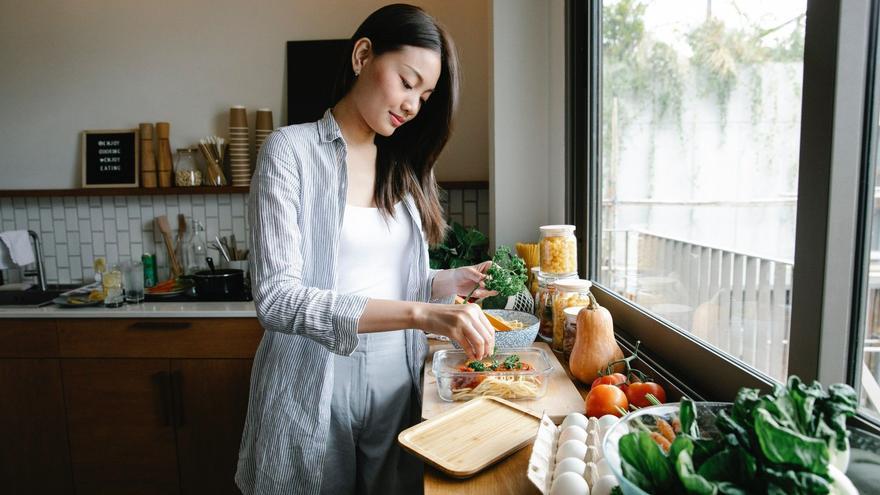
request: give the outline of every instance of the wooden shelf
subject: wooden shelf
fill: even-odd
[[[193,187],[147,188],[140,187],[134,188],[89,188],[67,189],[39,189],[17,190],[0,190],[0,197],[21,197],[25,196],[36,197],[52,196],[56,197],[71,196],[133,196],[156,195],[193,194],[247,194],[250,186],[200,186]],[[488,181],[442,182],[438,185],[444,189],[487,189],[489,185]]]
[[[95,188],[61,189],[10,190],[0,190],[0,197],[43,196],[133,196],[156,195],[199,194],[246,194],[250,191],[248,186],[200,186],[196,187],[144,188]]]

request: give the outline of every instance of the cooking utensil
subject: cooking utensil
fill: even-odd
[[[215,235],[216,247],[227,262],[232,261],[228,251],[226,247],[219,237]]]
[[[230,247],[229,253],[232,260],[238,260],[237,253],[237,243],[234,234],[231,234],[229,240],[229,249]]]
[[[182,274],[182,270],[174,251],[174,246],[171,239],[171,229],[166,215],[161,215],[155,219],[157,225],[163,237],[169,258],[169,263],[172,274],[172,276],[176,278]]]
[[[201,297],[217,297],[240,296],[244,291],[244,272],[240,269],[218,269],[214,266],[214,262],[211,257],[207,257],[206,261],[210,269],[196,272],[192,276],[195,283],[196,296]]]

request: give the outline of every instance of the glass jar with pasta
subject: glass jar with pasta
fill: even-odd
[[[560,276],[565,275],[575,275],[577,271],[577,242],[574,235],[575,225],[548,225],[540,227],[541,238],[539,244],[540,269],[542,273]]]
[[[553,341],[553,310],[552,297],[555,293],[556,289],[552,284],[558,280],[576,278],[576,276],[562,277],[543,273],[538,270],[535,274],[538,286],[535,295],[535,315],[540,319],[539,328],[539,338],[549,343]]]
[[[553,303],[553,334],[551,347],[556,351],[560,352],[564,352],[564,342],[566,321],[566,317],[564,312],[565,308],[579,306],[585,306],[589,304],[589,292],[592,284],[589,280],[577,279],[563,279],[555,281],[552,285],[555,289],[555,293],[552,297]]]

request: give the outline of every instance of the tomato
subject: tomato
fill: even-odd
[[[600,376],[593,381],[591,386],[591,390],[597,386],[597,385],[604,384],[619,386],[623,385],[626,381],[626,376],[620,373],[613,373],[609,375]]]
[[[589,392],[585,400],[586,417],[600,417],[609,414],[619,417],[623,414],[619,410],[628,411],[628,401],[626,395],[621,389],[616,386],[607,384],[598,384]]]
[[[647,407],[653,405],[646,397],[647,394],[652,394],[662,403],[666,403],[666,396],[665,391],[659,384],[652,382],[631,382],[625,392],[629,403],[637,407]]]

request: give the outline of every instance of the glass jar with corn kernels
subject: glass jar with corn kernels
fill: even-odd
[[[566,316],[564,310],[569,307],[584,306],[589,305],[589,294],[592,283],[588,280],[578,279],[565,279],[558,280],[552,284],[555,290],[553,297],[553,334],[551,346],[555,351],[564,352],[565,338]]]
[[[545,274],[551,274],[559,276],[572,275],[577,273],[577,242],[574,235],[575,225],[548,225],[540,227],[541,238],[539,246],[540,271]]]

